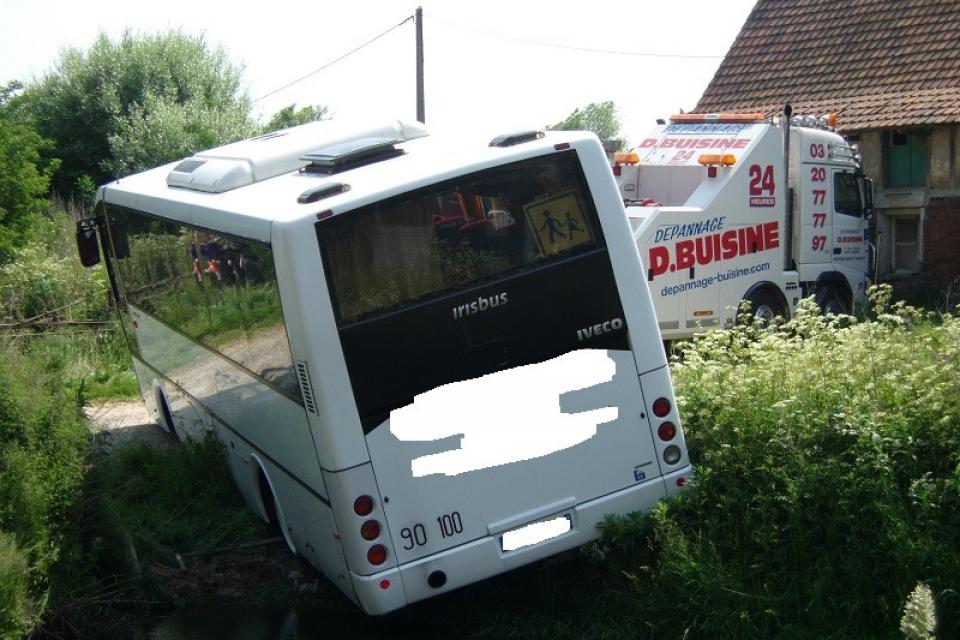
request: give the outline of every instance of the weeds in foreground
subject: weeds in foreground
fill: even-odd
[[[795,637],[891,637],[897,628],[902,604],[917,582],[927,583],[944,614],[940,624],[945,633],[960,633],[958,585],[960,573],[960,319],[890,303],[888,289],[873,290],[875,320],[858,322],[850,317],[820,317],[807,300],[794,320],[772,330],[753,325],[707,334],[692,342],[672,365],[680,410],[697,478],[689,492],[649,514],[610,522],[606,542],[616,549],[634,587],[636,607],[670,638],[688,629],[692,637],[726,638]]]
[[[918,583],[915,589],[910,593],[904,606],[904,611],[900,623],[900,630],[904,636],[905,640],[933,640],[936,627],[936,611],[932,590],[923,583]]]

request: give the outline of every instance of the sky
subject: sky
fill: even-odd
[[[592,1],[424,0],[425,114],[429,129],[496,134],[555,123],[588,102],[615,101],[626,140],[636,142],[662,117],[693,108],[752,8],[753,0]],[[416,119],[415,66],[415,28],[412,20],[339,62],[275,94],[269,93],[319,68],[412,16],[419,3],[382,0],[336,2],[289,0],[268,4],[208,0],[118,1],[5,0],[0,23],[0,85],[15,78],[27,82],[53,68],[63,47],[87,48],[101,30],[116,39],[125,28],[146,33],[172,28],[203,36],[212,45],[223,46],[233,62],[243,65],[246,86],[261,122],[289,103],[327,105],[334,114],[378,121],[388,118]]]

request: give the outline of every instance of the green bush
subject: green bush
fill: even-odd
[[[876,319],[859,322],[849,316],[822,319],[807,300],[793,321],[772,330],[750,325],[697,338],[672,365],[678,403],[697,477],[690,491],[646,516],[609,522],[606,542],[621,551],[642,615],[669,637],[680,637],[688,628],[692,637],[727,638],[795,637],[816,638],[895,637],[902,604],[918,581],[930,586],[944,615],[939,624],[946,633],[960,634],[958,585],[960,581],[960,318],[917,311],[902,304],[887,306],[888,291],[875,290]]]

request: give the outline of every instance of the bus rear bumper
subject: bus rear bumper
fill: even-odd
[[[552,539],[511,551],[502,550],[502,535],[488,536],[373,575],[363,576],[351,573],[351,578],[362,608],[370,615],[384,614],[414,602],[456,589],[595,540],[601,534],[597,526],[608,515],[650,510],[667,495],[664,478],[657,478],[580,504],[542,519],[547,519],[568,515],[571,522],[570,530]],[[445,584],[433,588],[428,582],[429,577],[437,572],[442,572]],[[680,474],[679,469],[670,476]]]

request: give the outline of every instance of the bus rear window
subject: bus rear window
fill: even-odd
[[[569,151],[493,168],[398,196],[316,224],[338,324],[345,325],[448,293],[589,251],[604,245],[599,223],[576,153]]]

